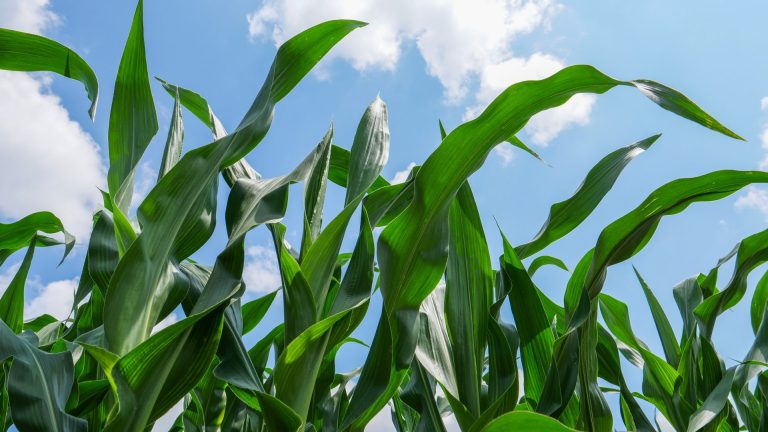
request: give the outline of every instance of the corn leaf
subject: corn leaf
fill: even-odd
[[[88,112],[91,118],[94,119],[98,98],[98,83],[95,73],[83,58],[69,48],[57,42],[42,36],[6,29],[0,29],[0,69],[25,72],[48,71],[79,81],[84,85],[91,104]]]
[[[504,415],[489,423],[486,427],[482,429],[482,432],[502,432],[514,430],[534,430],[544,432],[573,432],[574,429],[569,428],[552,418],[537,413],[521,411],[516,411]]]
[[[110,115],[108,136],[110,165],[108,175],[109,192],[113,200],[122,211],[127,213],[133,192],[133,182],[134,170],[149,143],[158,130],[157,118],[151,92],[145,54],[143,19],[143,0],[139,0],[136,9],[118,70]]]
[[[21,333],[24,327],[24,292],[25,286],[35,249],[36,237],[33,237],[23,260],[19,268],[16,272],[0,299],[0,319],[15,333]]]
[[[73,383],[74,366],[71,353],[67,352],[52,354],[37,349],[38,341],[35,335],[28,332],[18,336],[4,322],[0,322],[0,362],[13,357],[13,361],[7,375],[7,386],[12,420],[19,431],[51,431],[56,432],[87,431],[87,422],[65,412],[65,405]]]
[[[631,145],[617,150],[609,154],[599,161],[589,172],[584,180],[571,197],[551,206],[548,218],[538,233],[531,241],[516,248],[517,252],[522,260],[538,252],[569,233],[584,221],[594,210],[613,186],[623,170],[634,158],[643,153],[661,136],[655,135]]]

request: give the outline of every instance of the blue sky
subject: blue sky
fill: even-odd
[[[592,246],[602,228],[640,203],[650,191],[671,180],[721,169],[759,169],[768,151],[768,102],[768,84],[763,32],[766,2],[614,2],[430,0],[414,5],[407,1],[216,1],[146,0],[145,25],[149,73],[205,95],[227,128],[234,129],[260,86],[280,40],[312,24],[331,18],[359,18],[372,24],[354,33],[278,106],[272,129],[264,141],[247,158],[264,176],[281,175],[297,164],[334,122],[334,143],[349,148],[360,115],[378,93],[389,106],[391,137],[390,161],[383,174],[390,180],[413,163],[420,164],[439,143],[438,118],[450,129],[473,115],[507,85],[520,80],[547,76],[564,65],[588,63],[619,79],[650,78],[679,89],[748,141],[734,141],[663,111],[635,91],[621,88],[599,97],[586,97],[534,120],[521,136],[553,166],[549,167],[516,150],[496,151],[471,179],[494,257],[501,249],[494,218],[514,244],[532,238],[545,219],[550,205],[569,196],[592,166],[606,153],[657,133],[664,133],[654,147],[631,163],[597,211],[572,234],[544,251],[572,265]],[[0,109],[0,183],[2,220],[13,220],[35,210],[52,209],[86,242],[91,211],[98,205],[97,187],[104,186],[108,116],[114,79],[135,2],[1,0],[0,25],[41,33],[74,48],[91,64],[100,81],[100,101],[95,123],[87,119],[87,100],[80,84],[47,75],[0,74]],[[768,217],[768,192],[755,187],[718,202],[695,205],[684,213],[664,220],[651,243],[635,258],[611,269],[605,291],[628,303],[637,333],[653,348],[661,350],[642,294],[630,268],[634,264],[657,294],[677,329],[679,323],[670,288],[686,277],[708,270],[742,238],[766,228]],[[60,250],[38,251],[27,293],[29,313],[65,311],[83,261],[84,247],[78,247],[63,266],[55,267]],[[262,228],[249,235],[246,281],[251,281],[248,300],[278,284],[269,238]],[[745,354],[751,340],[747,300],[722,316],[714,336],[726,363]],[[173,102],[158,85],[153,83],[160,128],[139,169],[138,192],[141,196],[155,178]],[[536,275],[536,283],[560,302],[568,274],[548,267]],[[186,149],[210,142],[210,135],[193,116],[184,112]],[[286,222],[290,241],[299,244],[301,187],[296,186]],[[212,262],[226,240],[221,225],[208,245],[194,256],[200,262]],[[366,349],[348,346],[339,360],[340,370],[355,367],[363,361]],[[381,302],[376,297],[357,336],[370,341]],[[281,319],[278,304],[248,340],[252,343]],[[326,220],[342,207],[343,191],[332,185],[326,208]],[[0,279],[8,279],[21,256],[15,255],[0,270]],[[634,385],[640,376],[625,364]],[[730,277],[730,267],[725,267],[722,284]],[[227,196],[222,188],[219,201],[222,208]]]

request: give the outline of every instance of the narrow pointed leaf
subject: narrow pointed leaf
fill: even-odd
[[[110,115],[108,136],[109,146],[109,163],[108,182],[110,195],[121,210],[128,212],[133,192],[133,180],[134,170],[150,141],[158,130],[157,118],[151,92],[145,54],[143,18],[143,0],[139,0],[135,12],[118,70]]]
[[[0,320],[6,323],[11,330],[15,333],[21,333],[24,327],[24,307],[25,303],[24,296],[24,292],[25,286],[35,249],[36,237],[33,237],[26,254],[19,268],[6,289],[0,298]]]
[[[581,184],[570,198],[551,206],[547,220],[533,240],[516,248],[521,260],[529,257],[569,233],[579,225],[592,213],[612,187],[625,167],[637,156],[645,152],[661,135],[656,135],[615,151],[609,154],[599,161],[589,172]]]

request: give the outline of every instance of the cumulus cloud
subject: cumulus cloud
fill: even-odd
[[[49,5],[49,0],[4,0],[0,5],[0,26],[30,33],[41,33],[43,30],[59,23],[59,17],[54,13],[48,9]]]
[[[738,198],[734,205],[738,209],[748,209],[757,210],[766,217],[768,221],[768,191],[751,186],[747,190],[747,194]]]
[[[258,245],[250,246],[246,249],[246,261],[243,276],[247,291],[257,293],[266,293],[271,292],[277,289],[282,285],[276,256],[273,249]]]
[[[35,295],[25,306],[24,314],[26,319],[31,319],[44,314],[48,314],[59,320],[64,320],[69,316],[73,305],[74,294],[78,284],[78,278],[71,279],[59,280],[44,284],[40,283],[38,279],[34,278],[27,281],[28,287],[31,287]]]
[[[551,0],[427,0],[416,2],[408,0],[395,0],[384,2],[372,0],[268,0],[260,8],[247,16],[250,37],[254,39],[269,37],[277,44],[307,27],[332,18],[353,18],[369,22],[369,26],[348,36],[329,54],[329,58],[341,58],[360,71],[372,69],[393,70],[399,61],[404,44],[413,42],[426,63],[427,73],[442,82],[446,102],[456,104],[465,101],[474,83],[479,87],[476,94],[469,98],[470,107],[466,110],[465,118],[475,117],[502,89],[521,80],[546,77],[564,66],[563,61],[549,54],[536,53],[529,57],[515,55],[511,46],[520,36],[549,27],[551,19],[562,7]],[[583,125],[588,122],[595,97],[581,95],[564,106],[535,117],[528,128],[532,142],[545,146],[561,132],[575,125]],[[502,162],[507,154],[502,152]]]
[[[7,219],[16,219],[35,211],[50,210],[59,216],[67,228],[82,240],[90,232],[92,211],[101,202],[97,187],[102,185],[105,171],[98,147],[90,135],[84,131],[79,124],[70,118],[60,99],[50,91],[51,76],[45,75],[33,75],[17,72],[0,71],[0,144],[0,196],[0,216]],[[47,0],[8,0],[0,3],[0,26],[41,34],[59,19],[49,8]]]
[[[396,172],[391,181],[392,184],[403,183],[407,180],[410,174],[412,169],[416,166],[416,162],[412,162],[407,165],[407,167],[403,170]]]
[[[498,145],[494,148],[494,152],[499,158],[501,165],[505,167],[509,165],[514,159],[515,154],[514,154],[513,150],[510,145],[506,143],[503,143]]]

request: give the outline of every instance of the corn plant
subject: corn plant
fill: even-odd
[[[469,181],[495,146],[506,143],[538,156],[516,136],[534,114],[563,104],[579,93],[601,94],[617,87],[633,88],[665,110],[732,138],[742,139],[679,92],[651,80],[616,80],[589,66],[570,66],[543,80],[520,82],[504,90],[479,116],[447,132],[440,122],[441,145],[402,184],[391,184],[380,176],[390,152],[387,106],[378,96],[364,111],[349,149],[334,144],[333,128],[318,132],[318,145],[286,175],[264,179],[244,158],[267,135],[277,106],[336,43],[365,23],[347,20],[328,21],[297,34],[279,48],[263,84],[241,122],[229,134],[203,95],[160,79],[174,105],[157,182],[130,219],[134,172],[158,128],[145,53],[143,6],[139,0],[117,74],[109,121],[109,170],[102,208],[95,214],[72,311],[66,320],[24,316],[24,288],[36,247],[63,246],[65,258],[75,243],[56,215],[43,211],[0,226],[0,263],[26,247],[19,269],[0,299],[0,357],[2,361],[0,411],[3,427],[27,431],[145,431],[174,406],[183,406],[172,431],[361,431],[384,409],[391,411],[392,429],[400,431],[445,431],[444,416],[453,415],[462,431],[609,431],[622,422],[627,430],[764,431],[768,426],[768,275],[760,279],[751,303],[754,344],[738,365],[726,369],[711,339],[717,317],[744,298],[749,274],[768,259],[768,230],[745,238],[709,272],[686,279],[673,290],[684,325],[675,332],[653,291],[637,273],[663,347],[663,356],[654,353],[633,333],[627,305],[603,293],[608,267],[628,260],[645,247],[664,217],[680,213],[693,203],[719,200],[751,184],[768,183],[768,172],[724,170],[673,181],[656,189],[633,210],[608,225],[572,270],[562,302],[548,298],[531,278],[538,269],[549,264],[568,270],[563,260],[540,253],[586,220],[632,160],[652,148],[658,134],[613,151],[597,162],[571,197],[554,205],[538,233],[528,243],[512,246],[501,231],[504,252],[494,261]],[[0,28],[0,69],[19,71],[48,71],[82,82],[94,117],[98,98],[97,75],[77,53],[51,39]],[[245,236],[256,228],[269,230],[278,257],[281,289],[243,304]],[[213,236],[219,187],[228,188],[225,216],[227,242],[212,264],[189,259]],[[303,183],[302,236],[297,249],[286,241],[284,220],[292,184]],[[369,346],[367,361],[354,371],[337,371],[335,354],[347,342]],[[211,130],[212,142],[184,152],[184,110]],[[371,341],[352,338],[378,290],[383,298],[378,325]],[[322,213],[329,181],[345,188],[344,209],[330,217]],[[622,372],[621,355],[644,372],[642,389],[630,389]],[[279,293],[283,299],[283,321],[277,324],[261,321]],[[719,267],[732,258],[736,263],[731,281],[722,290],[716,286]],[[185,318],[157,332],[156,324],[179,309]],[[259,325],[267,335],[249,348],[243,338]],[[604,395],[618,392],[621,408],[612,413]],[[351,253],[342,251],[345,234],[355,239]],[[509,307],[515,322],[503,321],[500,310]]]

